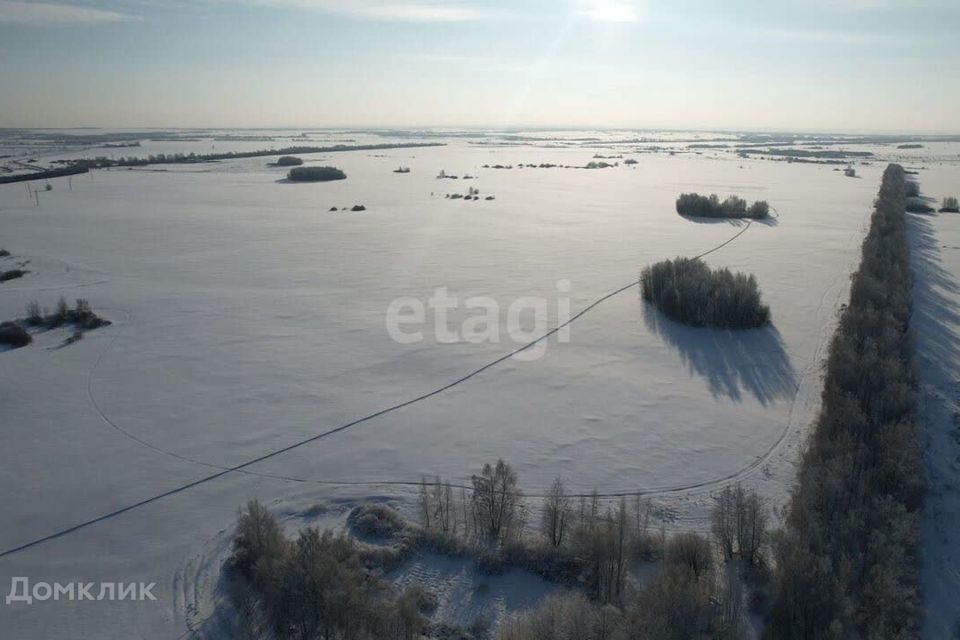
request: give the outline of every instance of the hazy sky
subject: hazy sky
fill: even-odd
[[[821,130],[960,131],[960,1],[956,0],[717,0],[188,0],[0,0],[0,126],[493,126],[714,127]]]

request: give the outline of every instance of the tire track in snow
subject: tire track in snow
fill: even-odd
[[[603,295],[560,324],[539,337],[491,361],[440,387],[349,422],[236,465],[225,467],[187,458],[152,445],[121,428],[106,417],[90,396],[95,408],[109,425],[141,444],[161,453],[219,470],[214,473],[66,528],[0,552],[0,559],[43,544],[191,489],[236,472],[290,481],[311,482],[315,481],[250,472],[248,468],[306,445],[334,435],[398,410],[418,403],[438,395],[467,381],[546,340],[588,313],[604,302],[638,285],[640,279],[634,279],[628,283]],[[652,489],[648,491],[614,492],[607,494],[598,494],[599,497],[646,496],[656,493],[673,493],[721,483],[756,468],[764,461],[757,459],[745,469],[715,480],[697,483],[684,487],[669,487]],[[753,220],[747,220],[745,226],[727,240],[693,257],[698,260],[722,249],[743,235],[752,226]],[[407,481],[394,481],[375,484],[399,486],[420,484]],[[98,359],[98,364],[116,339],[116,335]],[[88,378],[88,393],[90,393],[90,378]],[[331,483],[342,485],[346,483]]]

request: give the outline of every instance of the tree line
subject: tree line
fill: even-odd
[[[920,609],[918,589],[918,529],[923,487],[916,418],[916,384],[911,359],[911,279],[905,217],[907,183],[903,167],[892,163],[885,170],[859,267],[852,279],[849,304],[843,310],[827,356],[821,409],[799,468],[799,477],[788,508],[785,529],[776,545],[776,589],[766,637],[781,639],[917,638]]]
[[[26,174],[21,174],[10,176],[0,176],[0,183],[5,183],[52,178],[85,173],[92,169],[119,167],[139,167],[158,164],[188,164],[279,155],[287,155],[357,151],[366,151],[390,149],[444,146],[444,143],[386,143],[362,145],[338,145],[322,147],[296,146],[279,149],[202,154],[190,153],[151,154],[145,157],[133,157],[109,158],[104,156],[75,160],[67,167]]]

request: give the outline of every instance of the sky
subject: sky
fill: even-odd
[[[0,127],[528,127],[730,129],[814,131],[960,133],[960,0],[454,0],[0,0]]]

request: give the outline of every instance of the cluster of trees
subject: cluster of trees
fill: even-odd
[[[960,213],[960,205],[958,205],[958,199],[955,197],[945,197],[943,200],[942,205],[939,211],[942,212]]]
[[[379,576],[378,571],[367,564],[357,543],[345,533],[335,534],[312,527],[301,530],[295,539],[288,539],[275,518],[265,507],[253,500],[240,514],[230,564],[242,579],[232,594],[243,624],[252,637],[272,637],[278,640],[371,640],[381,638],[412,640],[420,637],[425,621],[422,612],[430,602],[416,588],[399,594]]]
[[[40,327],[51,329],[66,325],[72,325],[80,330],[90,330],[109,325],[110,321],[97,316],[86,299],[78,298],[74,308],[70,308],[65,298],[61,295],[52,313],[42,309],[37,301],[32,301],[27,304],[26,311],[26,323],[31,326]]]
[[[721,328],[742,329],[759,327],[770,323],[770,311],[768,306],[762,304],[760,292],[755,276],[732,272],[726,268],[713,270],[700,259],[679,257],[672,260],[662,261],[643,269],[640,280],[643,299],[654,304],[668,317],[675,321],[696,326],[713,326]]]
[[[656,545],[657,573],[650,581],[638,586],[625,580],[626,564],[637,559],[631,548],[639,534],[643,537],[649,512],[640,507],[631,513],[624,500],[599,518],[595,501],[588,499],[577,508],[565,496],[558,482],[547,497],[543,512],[542,533],[548,542],[569,546],[574,557],[585,565],[603,559],[608,563],[594,574],[601,577],[597,590],[552,595],[537,609],[511,617],[498,632],[498,640],[538,640],[546,637],[558,640],[648,640],[710,638],[743,638],[749,586],[762,585],[768,576],[765,559],[767,514],[756,494],[738,487],[729,487],[720,494],[712,514],[715,539],[693,533],[681,533],[668,539],[661,533]],[[563,542],[564,523],[572,529],[569,542]]]
[[[867,237],[863,244],[861,265],[852,280],[849,305],[843,311],[827,357],[821,410],[800,466],[798,482],[789,505],[785,529],[776,548],[776,590],[768,627],[768,637],[782,639],[847,638],[917,638],[919,614],[917,540],[923,486],[916,419],[916,385],[911,364],[911,280],[905,218],[907,182],[902,167],[891,163],[885,171]]]
[[[746,200],[732,194],[722,201],[716,193],[706,196],[695,193],[682,193],[676,201],[676,210],[681,215],[690,217],[763,219],[769,216],[769,204],[765,201],[757,201],[748,206]]]
[[[230,592],[246,628],[255,637],[298,638],[416,638],[436,632],[427,618],[435,602],[427,584],[399,592],[382,579],[382,573],[397,565],[418,548],[473,558],[479,570],[494,573],[517,566],[576,588],[546,600],[540,608],[513,617],[497,633],[501,640],[556,638],[609,640],[739,638],[744,624],[748,585],[766,574],[766,512],[756,494],[730,486],[717,498],[712,517],[715,538],[688,532],[668,538],[663,530],[651,533],[652,504],[639,497],[604,503],[596,493],[574,497],[558,478],[544,497],[539,520],[532,522],[514,470],[501,459],[472,476],[470,486],[455,487],[435,477],[421,481],[418,525],[408,522],[384,504],[356,507],[348,519],[352,532],[381,539],[376,545],[365,545],[346,535],[305,528],[293,539],[287,537],[273,515],[258,502],[250,502],[239,516],[230,565],[238,578]],[[655,577],[640,584],[630,578],[629,567],[639,560],[659,562]]]
[[[514,617],[498,633],[502,640],[557,638],[637,639],[646,638],[737,638],[742,628],[748,588],[767,589],[768,510],[755,493],[738,486],[727,487],[718,495],[711,515],[712,537],[687,532],[668,539],[664,531],[652,532],[653,504],[637,496],[604,503],[597,494],[572,496],[558,477],[543,497],[539,519],[531,520],[514,472],[501,460],[472,478],[472,492],[435,478],[422,481],[419,501],[420,539],[435,549],[460,554],[475,554],[482,569],[496,572],[508,566],[524,568],[550,580],[579,587],[567,594],[549,599],[539,609]],[[639,587],[630,577],[629,568],[639,561],[660,561],[655,579]],[[375,531],[397,531],[391,518],[378,516]]]
[[[341,170],[337,168],[329,166],[312,166],[310,167],[295,167],[289,170],[287,175],[287,179],[293,181],[318,182],[339,180],[346,179],[346,174]]]

